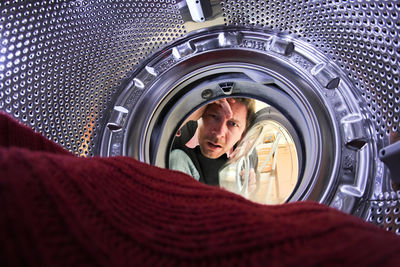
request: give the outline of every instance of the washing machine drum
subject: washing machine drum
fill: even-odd
[[[265,181],[264,191],[252,199],[248,190],[249,180],[233,172],[233,190],[260,203],[278,203],[305,200],[318,201],[365,219],[400,234],[398,225],[400,209],[399,199],[400,193],[390,179],[396,180],[396,171],[390,171],[379,158],[378,152],[395,141],[398,132],[400,111],[399,78],[399,23],[400,5],[396,1],[347,3],[339,1],[300,1],[287,3],[283,1],[199,1],[198,7],[187,5],[187,1],[93,1],[50,1],[22,3],[0,2],[0,41],[0,108],[79,156],[129,156],[160,167],[168,167],[170,154],[177,131],[188,116],[198,108],[224,98],[255,98],[258,110],[265,110],[245,139],[252,151],[243,150],[242,158],[235,158],[237,168],[245,170],[251,153],[257,155],[258,186]],[[287,176],[288,188],[281,184]],[[282,168],[288,160],[291,168]],[[193,7],[202,12],[193,13]]]

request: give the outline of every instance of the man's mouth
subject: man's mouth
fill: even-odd
[[[207,142],[208,146],[212,149],[217,149],[222,148],[222,146],[218,144],[210,142]]]

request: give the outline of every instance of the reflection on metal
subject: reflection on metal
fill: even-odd
[[[209,0],[186,0],[186,3],[190,12],[193,21],[198,22],[203,22],[212,15],[212,10],[211,5]]]
[[[399,167],[400,159],[400,142],[397,142],[383,148],[379,151],[379,157],[386,165],[389,169],[391,174],[392,181],[399,186],[400,182],[400,165]]]
[[[253,201],[263,204],[277,204],[284,203],[293,192],[299,178],[299,164],[301,155],[297,152],[293,138],[285,127],[272,119],[267,120],[258,120],[254,126],[252,126],[245,136],[240,142],[236,149],[236,153],[220,171],[220,186],[230,191],[241,195]],[[270,108],[258,112],[269,112]],[[252,162],[258,162],[256,165]]]
[[[377,209],[375,205],[398,205],[399,196],[391,186],[388,172],[376,155],[378,150],[389,144],[389,135],[399,131],[400,115],[400,71],[399,66],[400,50],[400,3],[396,1],[312,1],[304,0],[294,1],[260,0],[250,1],[236,0],[210,1],[213,13],[201,23],[193,21],[185,0],[158,0],[150,1],[130,0],[102,1],[98,0],[82,1],[69,0],[61,1],[0,1],[0,108],[71,151],[83,157],[100,154],[102,138],[107,134],[108,116],[117,104],[117,99],[133,80],[125,78],[135,72],[138,83],[129,87],[132,91],[126,102],[136,103],[148,86],[146,79],[152,80],[155,74],[165,71],[181,59],[170,58],[169,49],[165,49],[168,60],[156,68],[138,75],[136,64],[158,49],[189,32],[217,25],[230,25],[262,28],[268,31],[275,30],[278,41],[285,41],[288,48],[281,55],[290,58],[293,68],[313,72],[313,79],[305,81],[319,84],[329,91],[320,91],[329,101],[340,122],[343,113],[361,114],[372,121],[370,136],[363,134],[359,140],[357,131],[369,132],[369,127],[362,124],[355,127],[346,123],[338,125],[356,133],[349,133],[357,138],[348,141],[353,150],[346,146],[341,154],[339,178],[355,188],[342,192],[353,192],[353,197],[336,197],[332,205],[339,207],[352,206],[347,211],[367,219],[379,225],[386,225],[384,220],[376,220]],[[236,46],[269,51],[275,35],[269,35],[262,39],[238,41]],[[313,45],[312,49],[306,48],[308,55],[318,51],[330,59],[326,61],[299,55],[298,39]],[[114,142],[111,149],[114,154],[122,154],[124,145]],[[356,182],[354,177],[363,175],[370,180],[373,188],[368,190],[367,182]],[[196,53],[207,50],[207,45],[214,47],[214,43],[198,43]],[[343,83],[350,86],[361,97],[357,99],[343,88]],[[374,169],[363,172],[354,162],[360,161]],[[352,98],[350,105],[360,110],[348,112],[342,104]],[[395,208],[390,208],[391,224],[399,217]],[[114,140],[123,140],[123,130],[113,134]],[[191,50],[178,54],[183,58],[191,55]],[[364,188],[371,194],[358,197]],[[290,37],[280,38],[281,33],[288,33]],[[340,76],[336,68],[329,68],[333,64],[340,68]],[[394,222],[392,230],[396,231],[400,228]],[[364,150],[369,150],[374,155],[372,159]],[[155,101],[161,96],[153,92]],[[222,47],[229,43],[223,40]],[[357,140],[367,143],[363,146]]]

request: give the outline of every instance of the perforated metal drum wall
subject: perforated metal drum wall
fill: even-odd
[[[99,120],[106,111],[109,103],[121,79],[143,58],[153,50],[160,47],[185,33],[183,22],[174,1],[72,1],[47,0],[43,1],[0,1],[0,108],[71,151],[80,155],[91,155],[99,127]]]
[[[382,139],[392,131],[397,132],[399,127],[400,95],[399,67],[400,63],[400,1],[340,1],[336,0],[318,1],[228,1],[221,2],[227,24],[268,27],[287,32],[304,39],[319,48],[341,67],[354,82],[360,91],[372,114],[376,125],[376,130]]]
[[[20,119],[77,154],[87,155],[93,145],[93,132],[99,117],[105,109],[118,83],[135,64],[153,50],[186,33],[184,22],[181,15],[182,6],[173,1],[45,1],[33,3],[25,1],[7,1],[0,3],[1,15],[0,108]],[[399,64],[400,50],[399,40],[400,22],[399,17],[400,3],[391,1],[222,1],[221,5],[226,25],[255,25],[285,31],[305,39],[326,53],[342,67],[360,90],[373,115],[377,131],[382,137],[398,130],[400,106],[399,85]]]
[[[295,38],[300,38],[310,43],[325,54],[344,71],[362,96],[359,103],[368,107],[375,129],[378,149],[389,143],[389,135],[399,132],[400,102],[400,17],[400,1],[356,1],[336,0],[270,1],[266,0],[252,1],[211,1],[213,15],[200,24],[192,21],[185,1],[161,0],[148,1],[130,0],[109,0],[77,1],[61,0],[25,1],[0,1],[0,109],[8,113],[78,155],[85,156],[95,155],[100,139],[104,119],[113,107],[113,101],[120,90],[119,86],[140,61],[153,51],[194,30],[216,25],[254,26],[268,28],[291,34]],[[387,181],[382,181],[380,185],[375,187],[371,199],[364,200],[369,209],[367,220],[400,234],[399,193],[394,192]],[[382,163],[376,170],[384,172]]]
[[[400,102],[400,1],[348,1],[338,0],[316,1],[235,1],[226,0],[221,3],[226,25],[239,25],[269,27],[280,31],[287,32],[311,43],[332,59],[347,75],[361,94],[360,105],[366,104],[371,114],[371,118],[375,126],[375,133],[378,139],[378,148],[388,143],[389,136],[398,136],[399,132]],[[375,186],[373,195],[366,203],[369,208],[369,212],[366,219],[379,226],[400,235],[400,191],[395,192],[390,185],[384,183]],[[382,171],[383,166],[378,166],[378,172]]]

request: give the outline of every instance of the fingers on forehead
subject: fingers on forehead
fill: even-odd
[[[225,106],[224,108],[223,104],[216,102],[212,102],[214,103],[210,103],[207,107],[206,110],[209,111],[215,111],[220,112],[225,110]]]
[[[236,102],[235,98],[227,98],[227,101],[232,104]]]

